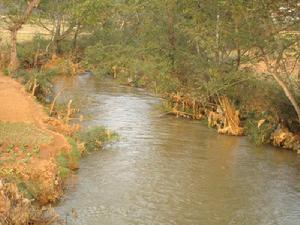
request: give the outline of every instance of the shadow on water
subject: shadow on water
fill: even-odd
[[[56,209],[63,217],[69,212],[69,223],[86,225],[155,224],[203,224],[207,225],[234,224],[238,225],[273,224],[292,225],[300,224],[300,181],[300,160],[293,152],[281,151],[268,146],[258,147],[249,143],[246,138],[219,136],[216,132],[201,125],[196,121],[183,120],[172,117],[160,117],[160,113],[157,109],[158,99],[148,96],[144,91],[116,85],[109,81],[99,81],[89,75],[84,75],[77,78],[67,78],[58,82],[56,86],[58,91],[63,85],[66,89],[60,101],[66,101],[71,98],[81,102],[81,110],[86,115],[92,115],[92,119],[84,122],[84,126],[103,125],[118,132],[122,137],[120,141],[109,146],[104,150],[91,155],[81,161],[76,188],[67,191],[66,198]],[[72,210],[77,212],[76,217],[72,217]]]

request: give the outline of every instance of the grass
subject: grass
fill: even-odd
[[[67,139],[69,143],[71,146],[71,152],[67,153],[66,152],[62,152],[57,156],[56,160],[59,167],[59,171],[58,172],[60,177],[64,179],[65,178],[67,178],[71,171],[76,169],[79,168],[79,165],[78,165],[81,154],[78,148],[78,146],[75,139],[71,138],[72,137],[67,137]]]
[[[118,138],[117,134],[108,130],[103,127],[92,127],[88,129],[78,133],[73,137],[66,137],[71,147],[71,152],[62,152],[56,157],[56,161],[58,166],[58,171],[59,175],[62,179],[66,179],[71,172],[79,168],[79,161],[81,157],[84,153],[88,153],[94,151],[100,150],[106,142],[112,141]],[[84,152],[80,152],[77,140],[78,141],[84,144]]]
[[[60,177],[62,178],[66,178],[69,174],[71,170],[69,168],[69,158],[68,154],[67,154],[63,152],[62,152],[57,156],[56,160],[57,160],[58,167],[59,165],[59,170],[58,172]]]
[[[53,138],[35,126],[31,124],[21,123],[16,123],[0,122],[0,145],[6,143],[23,146],[38,146],[42,144],[47,144],[51,142],[52,139]]]
[[[97,127],[92,127],[84,131],[79,133],[77,138],[82,142],[84,143],[85,150],[88,152],[91,152],[99,150],[103,148],[104,143],[118,139],[118,135],[116,133],[112,132],[111,132],[105,128],[100,126],[95,126]]]

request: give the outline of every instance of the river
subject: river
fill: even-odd
[[[107,146],[101,151],[93,153],[81,160],[75,187],[69,187],[64,198],[56,208],[63,218],[67,218],[68,224],[93,225],[198,225],[261,225],[296,225],[300,224],[300,159],[295,153],[266,146],[259,147],[252,144],[246,138],[222,136],[196,121],[180,119],[170,116],[162,116],[158,106],[161,100],[150,96],[143,90],[118,85],[110,81],[101,81],[88,74],[72,78],[66,78],[59,81],[56,86],[57,91],[62,87],[66,88],[60,101],[66,101],[71,98],[80,105],[81,111],[87,119],[82,126],[103,125],[119,134],[120,140]]]

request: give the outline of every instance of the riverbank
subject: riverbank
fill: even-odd
[[[69,175],[71,170],[75,170],[79,168],[78,163],[79,158],[87,151],[91,151],[102,147],[104,142],[108,140],[113,135],[103,128],[99,128],[83,132],[79,131],[78,125],[73,126],[54,118],[50,118],[47,114],[44,107],[37,102],[34,96],[30,95],[21,84],[9,77],[0,74],[0,100],[1,104],[0,113],[0,185],[1,192],[0,197],[0,220],[1,224],[50,224],[58,219],[55,213],[49,208],[45,210],[40,207],[57,202],[63,194],[64,182]]]
[[[225,96],[219,97],[217,102],[211,102],[211,104],[207,104],[195,97],[192,97],[187,94],[173,93],[175,94],[169,94],[165,97],[166,101],[164,108],[167,114],[172,114],[178,117],[183,117],[198,120],[205,120],[209,128],[210,127],[216,129],[219,134],[238,136],[247,136],[253,142],[258,145],[265,144],[271,144],[272,146],[294,151],[300,154],[300,137],[299,132],[292,132],[288,127],[287,123],[282,119],[267,114],[263,111],[244,111],[240,109],[250,107],[252,106],[241,106],[238,108],[233,104],[229,97]]]
[[[37,103],[34,98],[27,93],[22,85],[10,78],[0,74],[0,100],[1,104],[0,115],[0,122],[1,180],[1,195],[0,202],[1,208],[0,213],[1,217],[1,221],[10,221],[6,224],[26,224],[26,222],[33,220],[37,220],[33,214],[40,206],[56,202],[61,196],[63,192],[63,181],[59,174],[59,166],[56,162],[56,157],[63,152],[70,153],[71,147],[66,138],[62,135],[49,129],[46,122],[47,116],[42,106]],[[17,200],[11,195],[4,194],[13,191],[18,198]],[[25,199],[28,199],[26,206],[21,202]],[[20,202],[15,205],[15,201]]]
[[[158,96],[164,99],[162,107],[163,115],[167,114],[190,119],[201,121],[209,127],[217,130],[218,134],[233,136],[247,136],[249,140],[257,145],[269,144],[280,149],[291,150],[300,154],[300,137],[299,128],[293,110],[285,97],[279,104],[274,104],[273,99],[268,99],[264,96],[259,94],[255,95],[243,95],[242,92],[249,93],[252,91],[252,83],[254,78],[252,77],[238,85],[234,85],[233,90],[227,91],[216,95],[213,90],[212,94],[203,93],[196,88],[182,85],[177,88],[177,91],[168,91],[166,88],[159,92],[150,85],[154,82],[150,78],[145,82],[141,82],[137,81],[133,82],[130,78],[127,79],[116,77],[117,82],[131,86],[144,88]],[[260,85],[264,85],[266,90],[277,89],[271,82],[262,80]],[[278,98],[283,97],[281,92],[277,93]],[[254,88],[254,90],[259,89],[259,86]]]

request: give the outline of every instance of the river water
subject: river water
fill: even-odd
[[[142,90],[120,86],[110,81],[100,81],[87,74],[74,78],[67,78],[57,82],[56,89],[66,88],[60,101],[66,101],[71,98],[79,104],[82,112],[88,120],[84,122],[84,126],[103,125],[119,134],[121,140],[107,146],[104,150],[91,154],[82,160],[74,187],[70,187],[66,192],[65,198],[56,208],[63,218],[67,218],[68,224],[97,225],[200,225],[254,225],[259,224],[300,225],[300,158],[294,153],[266,146],[258,147],[248,142],[247,138],[221,136],[216,134],[215,130],[210,129],[196,121],[186,120],[168,116],[162,116],[158,107],[160,100],[150,96]]]

